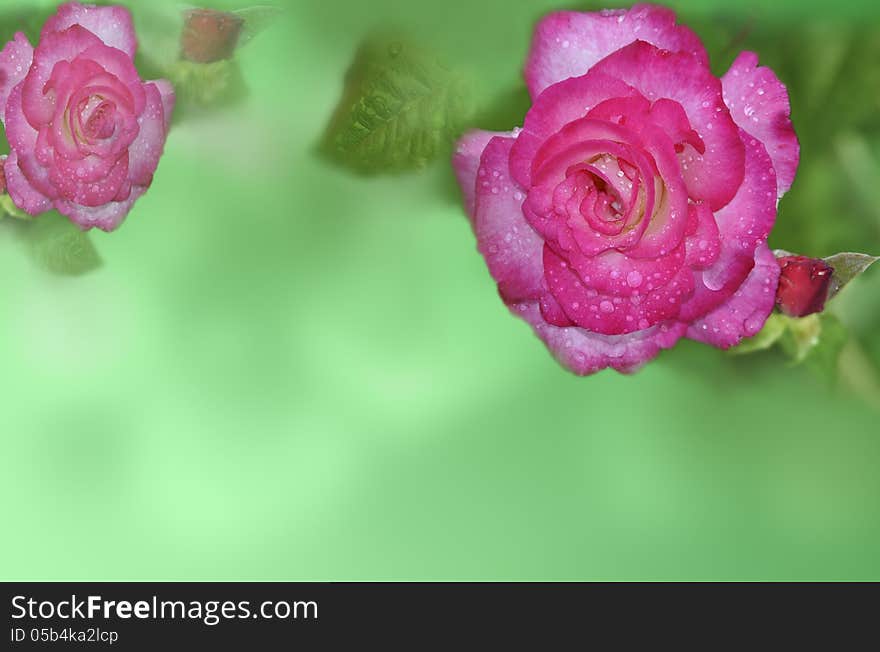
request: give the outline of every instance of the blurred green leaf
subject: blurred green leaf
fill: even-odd
[[[431,54],[400,38],[382,36],[368,39],[359,49],[347,74],[342,98],[327,128],[320,150],[336,162],[364,173],[400,171],[422,168],[441,153],[451,151],[452,142],[462,132],[472,113],[470,86],[464,77],[441,63]]]
[[[201,108],[227,106],[240,100],[246,95],[247,91],[238,63],[233,60],[223,60],[210,63],[201,63],[182,60],[178,60],[168,68],[167,74],[175,89],[179,104],[174,113],[189,108]]]
[[[778,342],[787,329],[787,317],[778,313],[774,313],[770,315],[761,331],[752,337],[745,339],[738,345],[730,349],[729,352],[736,355],[752,353],[768,349]]]
[[[876,183],[880,175],[880,163],[874,155],[865,138],[852,134],[843,134],[834,141],[836,154],[848,181],[847,185],[853,192],[855,197],[866,211],[874,216],[880,226],[880,186]]]
[[[880,258],[861,253],[843,252],[823,259],[834,269],[828,295],[829,300],[835,296],[843,287],[853,279],[863,273],[869,267]]]
[[[42,215],[31,223],[25,231],[24,235],[30,254],[37,264],[53,274],[69,276],[78,276],[94,270],[101,266],[102,262],[88,233],[84,232],[63,216],[53,211]]]
[[[7,0],[2,4],[11,6],[5,6],[0,12],[0,38],[3,44],[13,39],[15,33],[20,31],[24,33],[32,44],[36,46],[43,24],[57,10],[57,6],[40,7],[26,6],[33,3],[14,3]]]
[[[844,347],[850,339],[849,331],[843,323],[832,313],[825,312],[819,315],[820,329],[818,340],[806,353],[803,362],[820,378],[831,384],[836,384],[839,378],[840,357]]]
[[[184,22],[183,12],[179,6],[156,2],[143,5],[133,14],[139,44],[136,60],[137,68],[143,79],[169,77],[168,71],[180,57],[181,47],[181,38]]]
[[[806,364],[817,376],[830,383],[836,383],[839,375],[838,370],[841,353],[844,347],[851,338],[847,329],[834,314],[825,312],[797,319],[780,313],[772,313],[764,327],[757,335],[745,340],[738,346],[730,349],[730,353],[737,355],[765,351],[778,344],[794,365]]]
[[[281,8],[272,6],[256,6],[233,11],[232,13],[244,20],[243,27],[238,39],[237,47],[241,47],[248,44],[258,34],[275,23],[281,13]]]
[[[522,126],[526,114],[531,106],[532,101],[526,86],[522,83],[500,94],[484,108],[480,109],[472,122],[480,128],[493,131],[510,131],[513,127]]]
[[[780,344],[787,355],[796,363],[803,362],[812,349],[819,343],[822,327],[819,313],[800,318],[795,318],[784,316],[786,320],[786,328],[784,336],[780,338]]]
[[[783,350],[795,364],[805,363],[821,378],[834,382],[837,378],[839,357],[844,346],[849,338],[848,331],[836,316],[831,313],[826,312],[801,318],[784,317],[787,321],[787,327],[779,341]]]
[[[7,215],[19,219],[31,219],[31,216],[20,209],[14,204],[11,198],[8,194],[0,195],[0,218]]]
[[[839,370],[842,384],[862,400],[876,409],[880,409],[880,375],[870,356],[855,339],[851,338],[842,349],[840,356]]]

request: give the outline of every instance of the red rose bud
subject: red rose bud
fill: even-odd
[[[803,317],[823,310],[828,294],[834,269],[824,261],[803,256],[786,256],[778,259],[781,271],[776,298],[776,304],[783,313],[793,317]]]
[[[184,12],[184,25],[181,42],[182,48],[181,55],[184,59],[199,63],[208,63],[231,58],[236,47],[244,23],[243,19],[232,13],[208,9],[195,9]]]

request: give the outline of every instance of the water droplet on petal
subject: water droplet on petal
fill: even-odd
[[[638,287],[642,284],[643,278],[641,274],[638,271],[634,270],[628,273],[626,280],[629,286],[634,288]]]

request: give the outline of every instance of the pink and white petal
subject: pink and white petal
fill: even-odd
[[[465,209],[469,218],[473,223],[474,215],[477,175],[482,154],[490,140],[495,136],[504,137],[511,137],[510,133],[491,132],[482,130],[471,130],[463,135],[459,140],[452,161],[457,180],[463,196]]]
[[[22,108],[22,96],[24,83],[20,83],[12,90],[5,106],[4,117],[4,122],[7,140],[11,149],[21,152],[34,152],[36,148],[38,133],[27,120]]]
[[[483,152],[477,176],[474,225],[479,249],[486,261],[492,276],[498,284],[499,292],[506,303],[527,299],[537,299],[543,292],[542,241],[525,219],[522,212],[523,194],[510,176],[508,161],[514,139],[496,136],[491,139]]]
[[[44,94],[46,84],[52,76],[56,64],[60,61],[71,61],[91,46],[104,46],[98,37],[83,27],[76,25],[62,32],[54,32],[44,33],[35,51],[31,67],[23,83],[22,100],[25,114],[31,125],[36,126],[51,123],[55,110],[55,96]]]
[[[661,180],[665,192],[658,193],[659,201],[655,204],[649,221],[643,221],[645,226],[638,243],[627,249],[627,255],[636,258],[664,256],[675,249],[683,241],[688,221],[689,192],[675,153],[673,144],[669,137],[657,127],[648,125],[643,128],[642,132],[647,152],[651,154],[659,172],[658,187]],[[646,183],[653,183],[655,179],[651,178]]]
[[[665,284],[655,283],[656,279],[652,275],[646,280],[639,278],[639,289],[631,288],[628,296],[600,293],[581,279],[568,264],[553,253],[549,247],[545,247],[544,266],[546,281],[550,290],[564,312],[573,323],[594,333],[606,335],[621,335],[643,330],[651,326],[677,317],[682,299],[690,296],[694,284],[692,271],[688,268],[679,268]],[[612,275],[620,279],[621,273],[615,269]]]
[[[139,127],[138,135],[129,148],[129,162],[130,178],[134,184],[146,187],[150,185],[163,151],[167,133],[165,125],[164,109],[159,87],[151,83],[144,85],[146,101],[144,110],[138,119]]]
[[[28,189],[32,189],[40,195],[51,199],[57,195],[49,177],[49,170],[41,164],[40,158],[43,153],[38,133],[28,123],[22,111],[21,95],[24,83],[20,83],[13,89],[6,107],[6,135],[11,149],[16,155],[16,169],[23,175],[28,187],[21,189],[22,196],[27,196]],[[37,207],[42,206],[42,202],[34,199]],[[46,210],[41,208],[34,208],[39,211]]]
[[[12,91],[26,76],[32,62],[34,50],[27,38],[22,32],[15,33],[14,40],[8,42],[0,53],[0,117],[5,125],[5,117],[3,109],[6,105]]]
[[[671,283],[685,263],[685,246],[683,242],[667,254],[653,259],[643,258],[631,258],[616,250],[607,251],[597,256],[581,255],[574,252],[566,252],[570,267],[575,270],[587,286],[604,295],[630,297],[647,294],[657,288]]]
[[[624,46],[640,39],[670,51],[686,51],[708,64],[708,57],[699,39],[689,28],[676,24],[676,16],[670,9],[650,5],[636,5],[629,10],[618,10],[587,13],[564,11],[553,13],[542,19],[536,27],[525,69],[525,78],[533,100],[546,88],[565,79],[585,74],[595,63]]]
[[[729,300],[701,319],[694,321],[689,327],[687,333],[688,338],[726,349],[737,344],[745,337],[751,337],[760,331],[774,307],[780,269],[775,257],[765,243],[755,250],[754,266],[745,281]]]
[[[539,301],[540,312],[545,321],[554,326],[566,327],[575,325],[567,315],[555,297],[549,292],[545,292],[541,297]]]
[[[159,90],[162,100],[165,129],[166,134],[170,128],[170,125],[174,107],[176,103],[176,93],[172,84],[168,80],[162,79],[158,79],[145,83],[154,85]]]
[[[777,178],[777,194],[781,198],[793,183],[799,162],[799,143],[790,119],[790,103],[787,89],[769,67],[758,66],[758,57],[754,52],[743,51],[722,78],[724,98],[734,120],[738,126],[763,143],[772,161]]]
[[[555,358],[565,367],[574,373],[582,376],[592,374],[607,368],[612,368],[623,373],[633,373],[659,354],[661,350],[671,348],[685,333],[687,326],[678,322],[669,322],[627,335],[609,336],[597,334],[578,327],[556,327],[543,320],[537,301],[529,301],[509,306],[511,311],[531,325],[534,331],[544,342]]]
[[[531,185],[531,166],[537,152],[548,138],[556,133],[565,125],[584,116],[593,108],[604,101],[613,98],[636,97],[639,93],[623,82],[610,76],[591,72],[583,76],[565,80],[546,89],[534,102],[525,117],[523,127],[517,138],[511,157],[511,169],[514,177],[524,188]]]
[[[113,231],[121,224],[130,211],[135,201],[147,190],[139,186],[133,186],[127,200],[119,202],[110,202],[100,207],[87,207],[64,200],[56,200],[53,205],[60,213],[66,216],[83,230],[88,230],[92,228],[98,228],[104,231]]]
[[[133,59],[137,48],[137,38],[131,15],[128,9],[120,6],[103,6],[85,5],[75,2],[69,2],[59,7],[57,13],[48,19],[41,30],[41,41],[47,33],[64,31],[73,25],[80,25],[97,36],[109,46],[123,51]]]
[[[664,98],[678,102],[685,112],[691,125],[706,146],[704,154],[689,145],[679,157],[683,176],[692,199],[707,201],[713,210],[719,209],[732,199],[743,180],[744,150],[737,129],[722,98],[721,82],[713,76],[707,65],[692,54],[662,50],[644,41],[636,41],[605,58],[594,66],[593,71],[618,78],[653,101]]]
[[[732,201],[714,214],[720,237],[720,248],[717,259],[710,267],[696,274],[697,280],[694,294],[682,308],[681,318],[685,321],[691,321],[703,316],[719,305],[739,287],[754,265],[754,250],[765,243],[776,219],[776,181],[774,176],[768,172],[772,167],[769,156],[761,143],[740,130],[741,136],[746,139],[745,181]]]
[[[122,156],[110,165],[106,174],[97,179],[87,182],[77,177],[75,170],[77,169],[76,162],[72,165],[67,164],[60,158],[56,161],[56,165],[50,169],[50,179],[57,190],[59,197],[74,203],[90,207],[99,207],[113,201],[119,194],[122,188],[126,185],[129,174],[128,157]]]
[[[143,85],[133,61],[120,51],[102,44],[87,48],[79,55],[82,60],[94,62],[102,68],[125,87],[133,99],[133,107],[132,112],[137,115],[143,110],[145,101]]]
[[[19,167],[17,153],[13,149],[6,159],[3,165],[7,191],[15,206],[31,215],[36,215],[52,209],[52,201],[33,187]]]
[[[685,263],[692,268],[701,270],[710,267],[718,258],[721,247],[719,231],[714,215],[706,204],[702,203],[689,204],[689,217],[694,223],[694,230],[686,237],[685,241],[687,254]]]

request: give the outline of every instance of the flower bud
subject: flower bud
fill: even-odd
[[[199,63],[208,63],[231,58],[237,45],[244,22],[242,18],[232,13],[208,9],[193,9],[184,13],[184,25],[181,42],[181,55],[184,59]]]
[[[783,313],[793,317],[803,317],[823,310],[828,294],[834,269],[822,259],[815,259],[803,256],[786,256],[778,259],[781,271],[776,298],[776,304]]]

